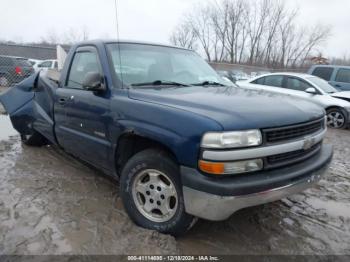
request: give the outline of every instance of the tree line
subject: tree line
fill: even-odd
[[[297,23],[298,9],[289,9],[284,0],[215,0],[195,5],[184,17],[181,23],[177,25],[170,37],[170,42],[175,45],[195,50],[203,54],[209,62],[225,62],[243,64],[268,66],[274,68],[297,67],[303,66],[312,54],[317,53],[319,49],[331,35],[331,27],[322,24],[301,26]]]

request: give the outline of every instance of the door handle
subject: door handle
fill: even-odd
[[[342,86],[338,84],[334,85],[337,87],[341,87]]]

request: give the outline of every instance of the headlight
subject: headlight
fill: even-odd
[[[262,144],[262,138],[260,130],[247,130],[245,131],[219,132],[209,132],[204,135],[201,142],[201,147],[208,148],[234,148],[243,147],[256,146]]]

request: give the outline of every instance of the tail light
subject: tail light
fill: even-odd
[[[15,71],[16,74],[18,75],[22,75],[22,68],[18,66],[16,66]]]

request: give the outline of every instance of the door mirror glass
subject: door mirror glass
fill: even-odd
[[[310,87],[306,89],[305,92],[311,94],[317,94],[317,92],[315,88],[314,87]]]
[[[85,76],[82,84],[84,89],[90,90],[91,91],[100,92],[105,90],[105,86],[103,82],[103,78],[99,72],[88,72]]]

